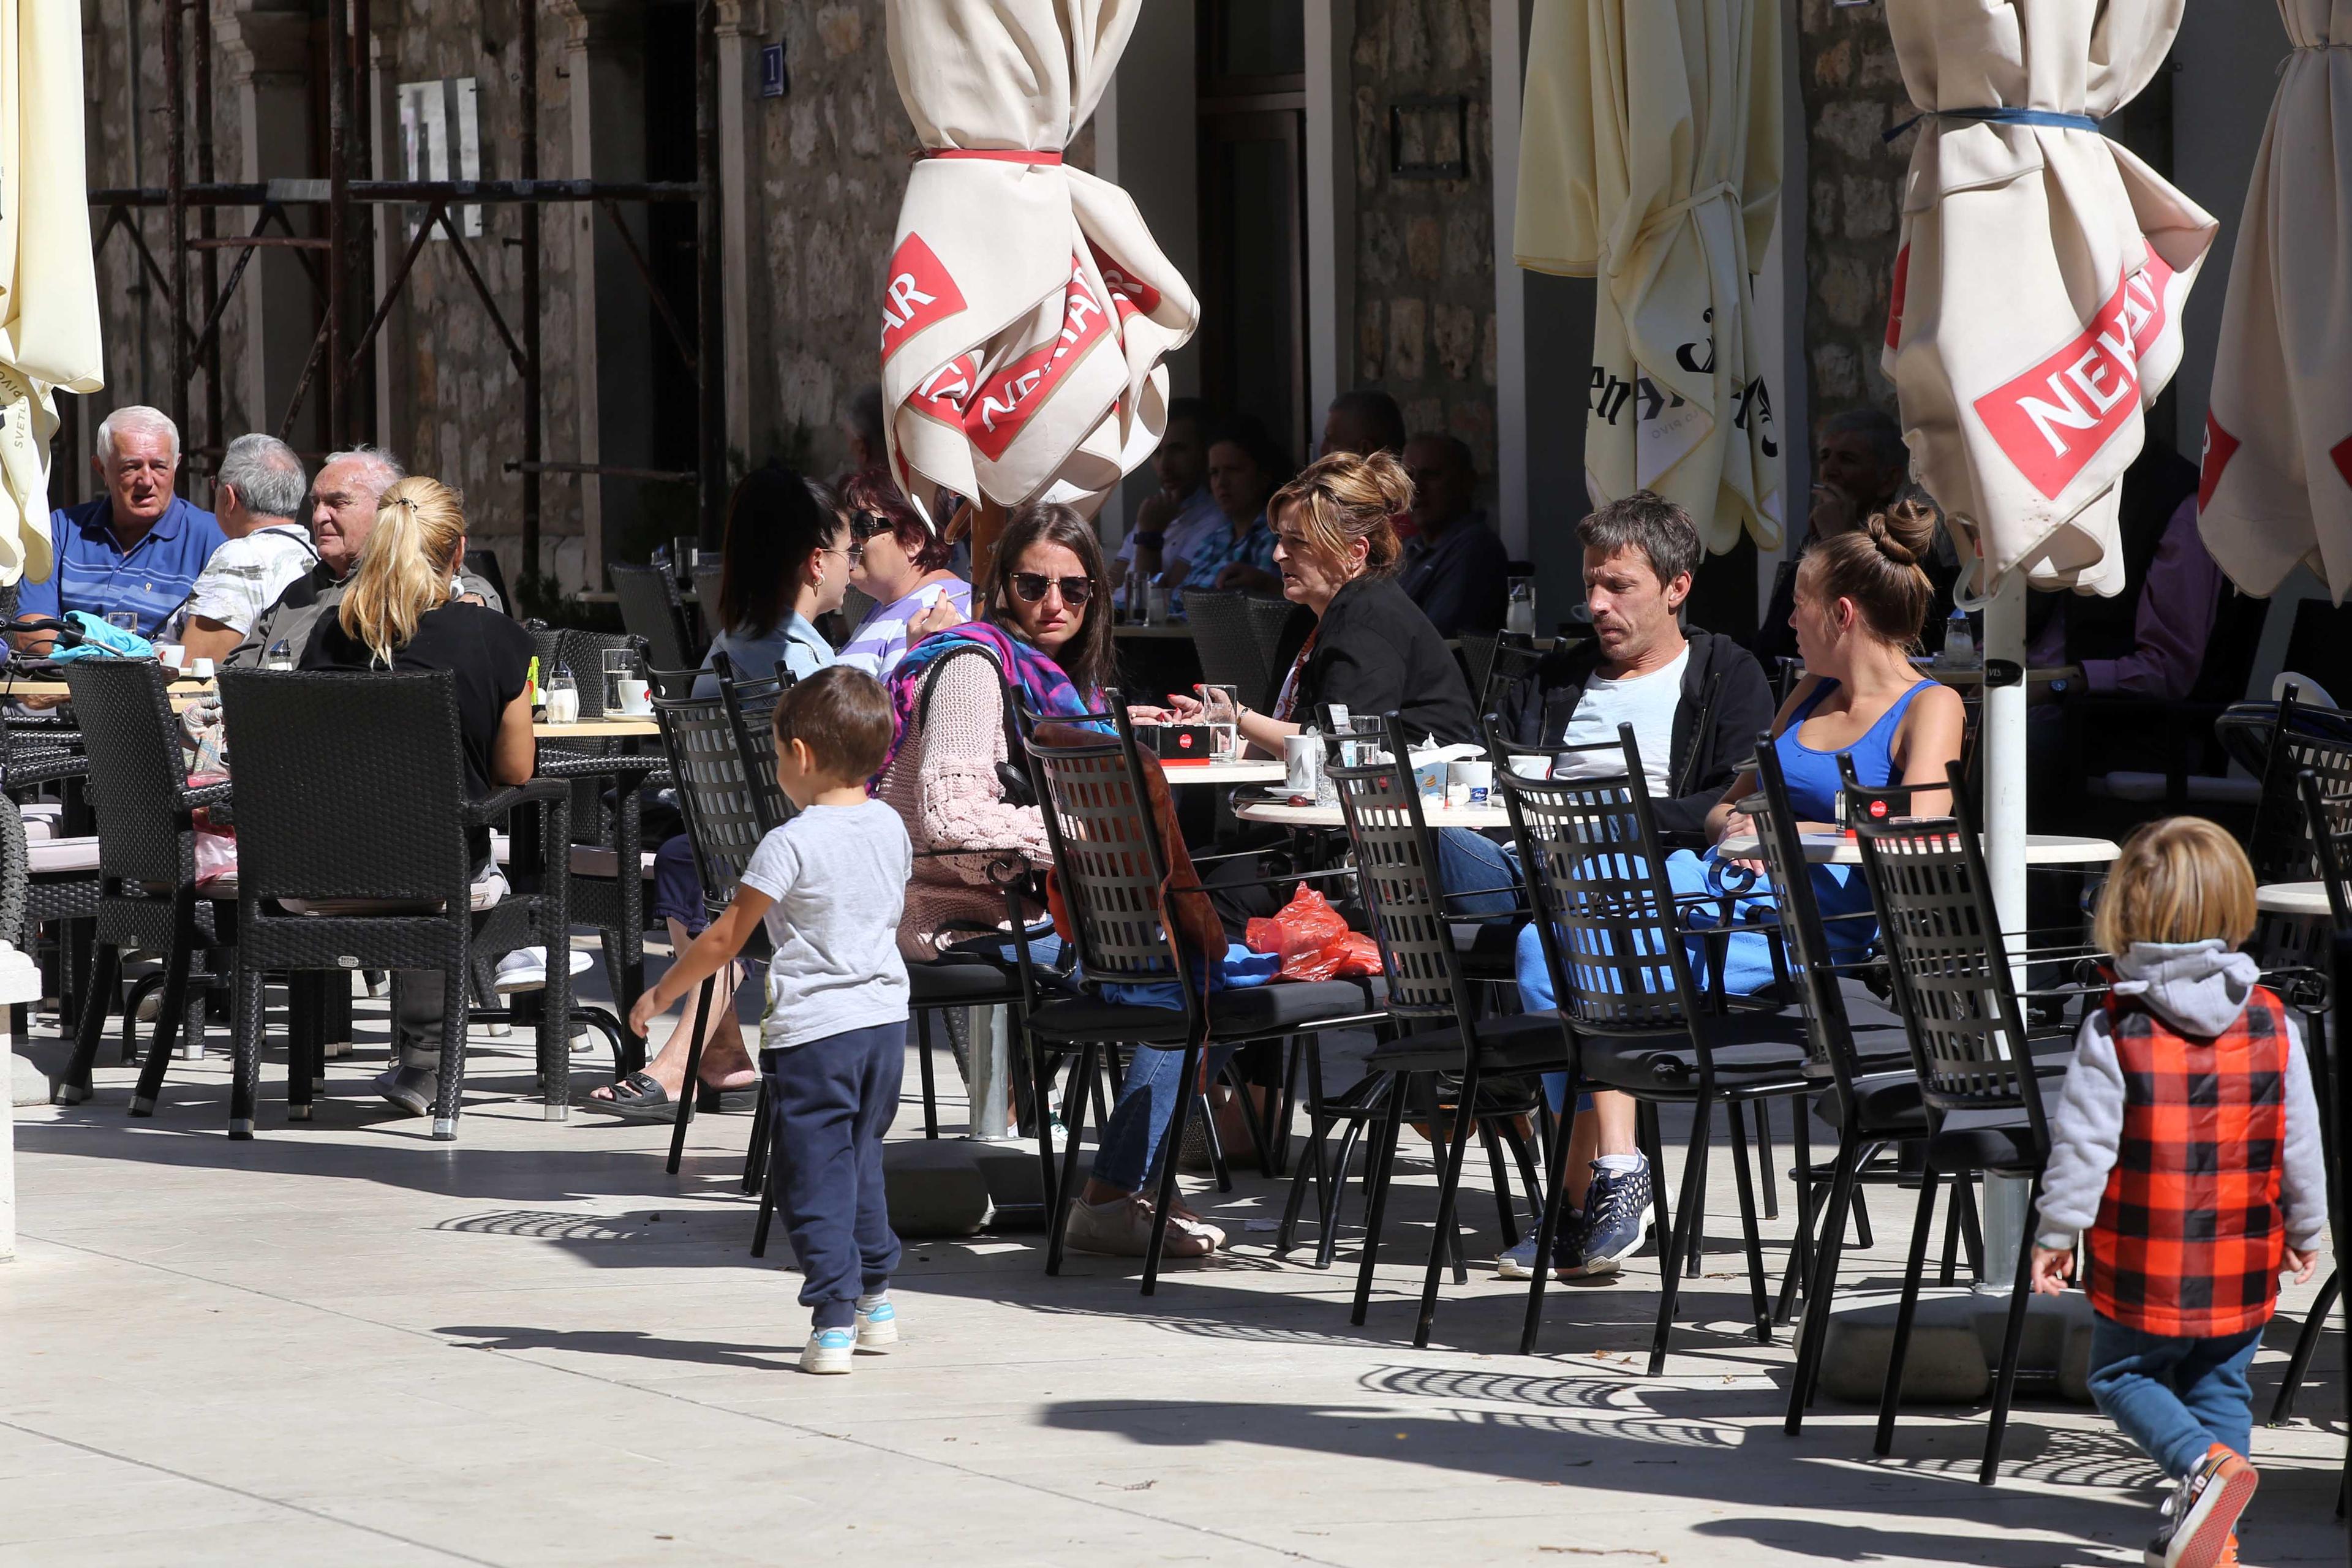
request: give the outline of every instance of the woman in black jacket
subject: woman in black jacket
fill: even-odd
[[[1391,519],[1411,507],[1411,479],[1393,456],[1334,453],[1310,466],[1267,503],[1276,536],[1275,558],[1286,597],[1297,605],[1277,647],[1276,680],[1255,707],[1244,706],[1237,725],[1244,738],[1270,755],[1281,756],[1284,740],[1312,722],[1321,704],[1341,704],[1354,716],[1376,717],[1397,710],[1414,742],[1475,742],[1480,739],[1475,706],[1459,665],[1433,623],[1392,580],[1402,550]]]

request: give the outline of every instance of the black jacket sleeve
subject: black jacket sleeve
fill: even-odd
[[[1654,802],[1654,814],[1662,835],[1695,836],[1704,833],[1705,818],[1753,754],[1757,734],[1771,727],[1776,707],[1768,680],[1756,658],[1726,637],[1714,638],[1715,666],[1721,679],[1707,731],[1697,738],[1701,748],[1690,794]]]

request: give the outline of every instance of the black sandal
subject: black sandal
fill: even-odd
[[[614,1081],[612,1098],[604,1099],[590,1095],[581,1102],[585,1108],[633,1119],[666,1121],[674,1119],[677,1113],[676,1101],[658,1081],[641,1069]]]

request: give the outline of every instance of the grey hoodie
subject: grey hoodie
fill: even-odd
[[[2049,1126],[2053,1145],[2039,1206],[2039,1246],[2072,1250],[2081,1232],[2095,1221],[2118,1151],[2126,1108],[2126,1089],[2104,1009],[2086,1017]],[[2217,940],[2184,944],[2136,943],[2116,960],[2116,995],[2137,997],[2181,1035],[2205,1040],[2229,1028],[2243,1012],[2260,973],[2257,963]],[[2290,1013],[2281,1202],[2287,1246],[2303,1252],[2315,1248],[2326,1236],[2326,1201],[2318,1115],[2299,1026]]]

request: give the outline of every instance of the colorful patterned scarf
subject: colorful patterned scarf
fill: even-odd
[[[1101,692],[1082,693],[1053,658],[990,622],[973,620],[936,632],[909,649],[887,679],[897,730],[875,784],[887,772],[918,717],[926,678],[941,658],[976,646],[989,654],[1024,704],[1034,713],[1047,718],[1078,718],[1100,710]]]

